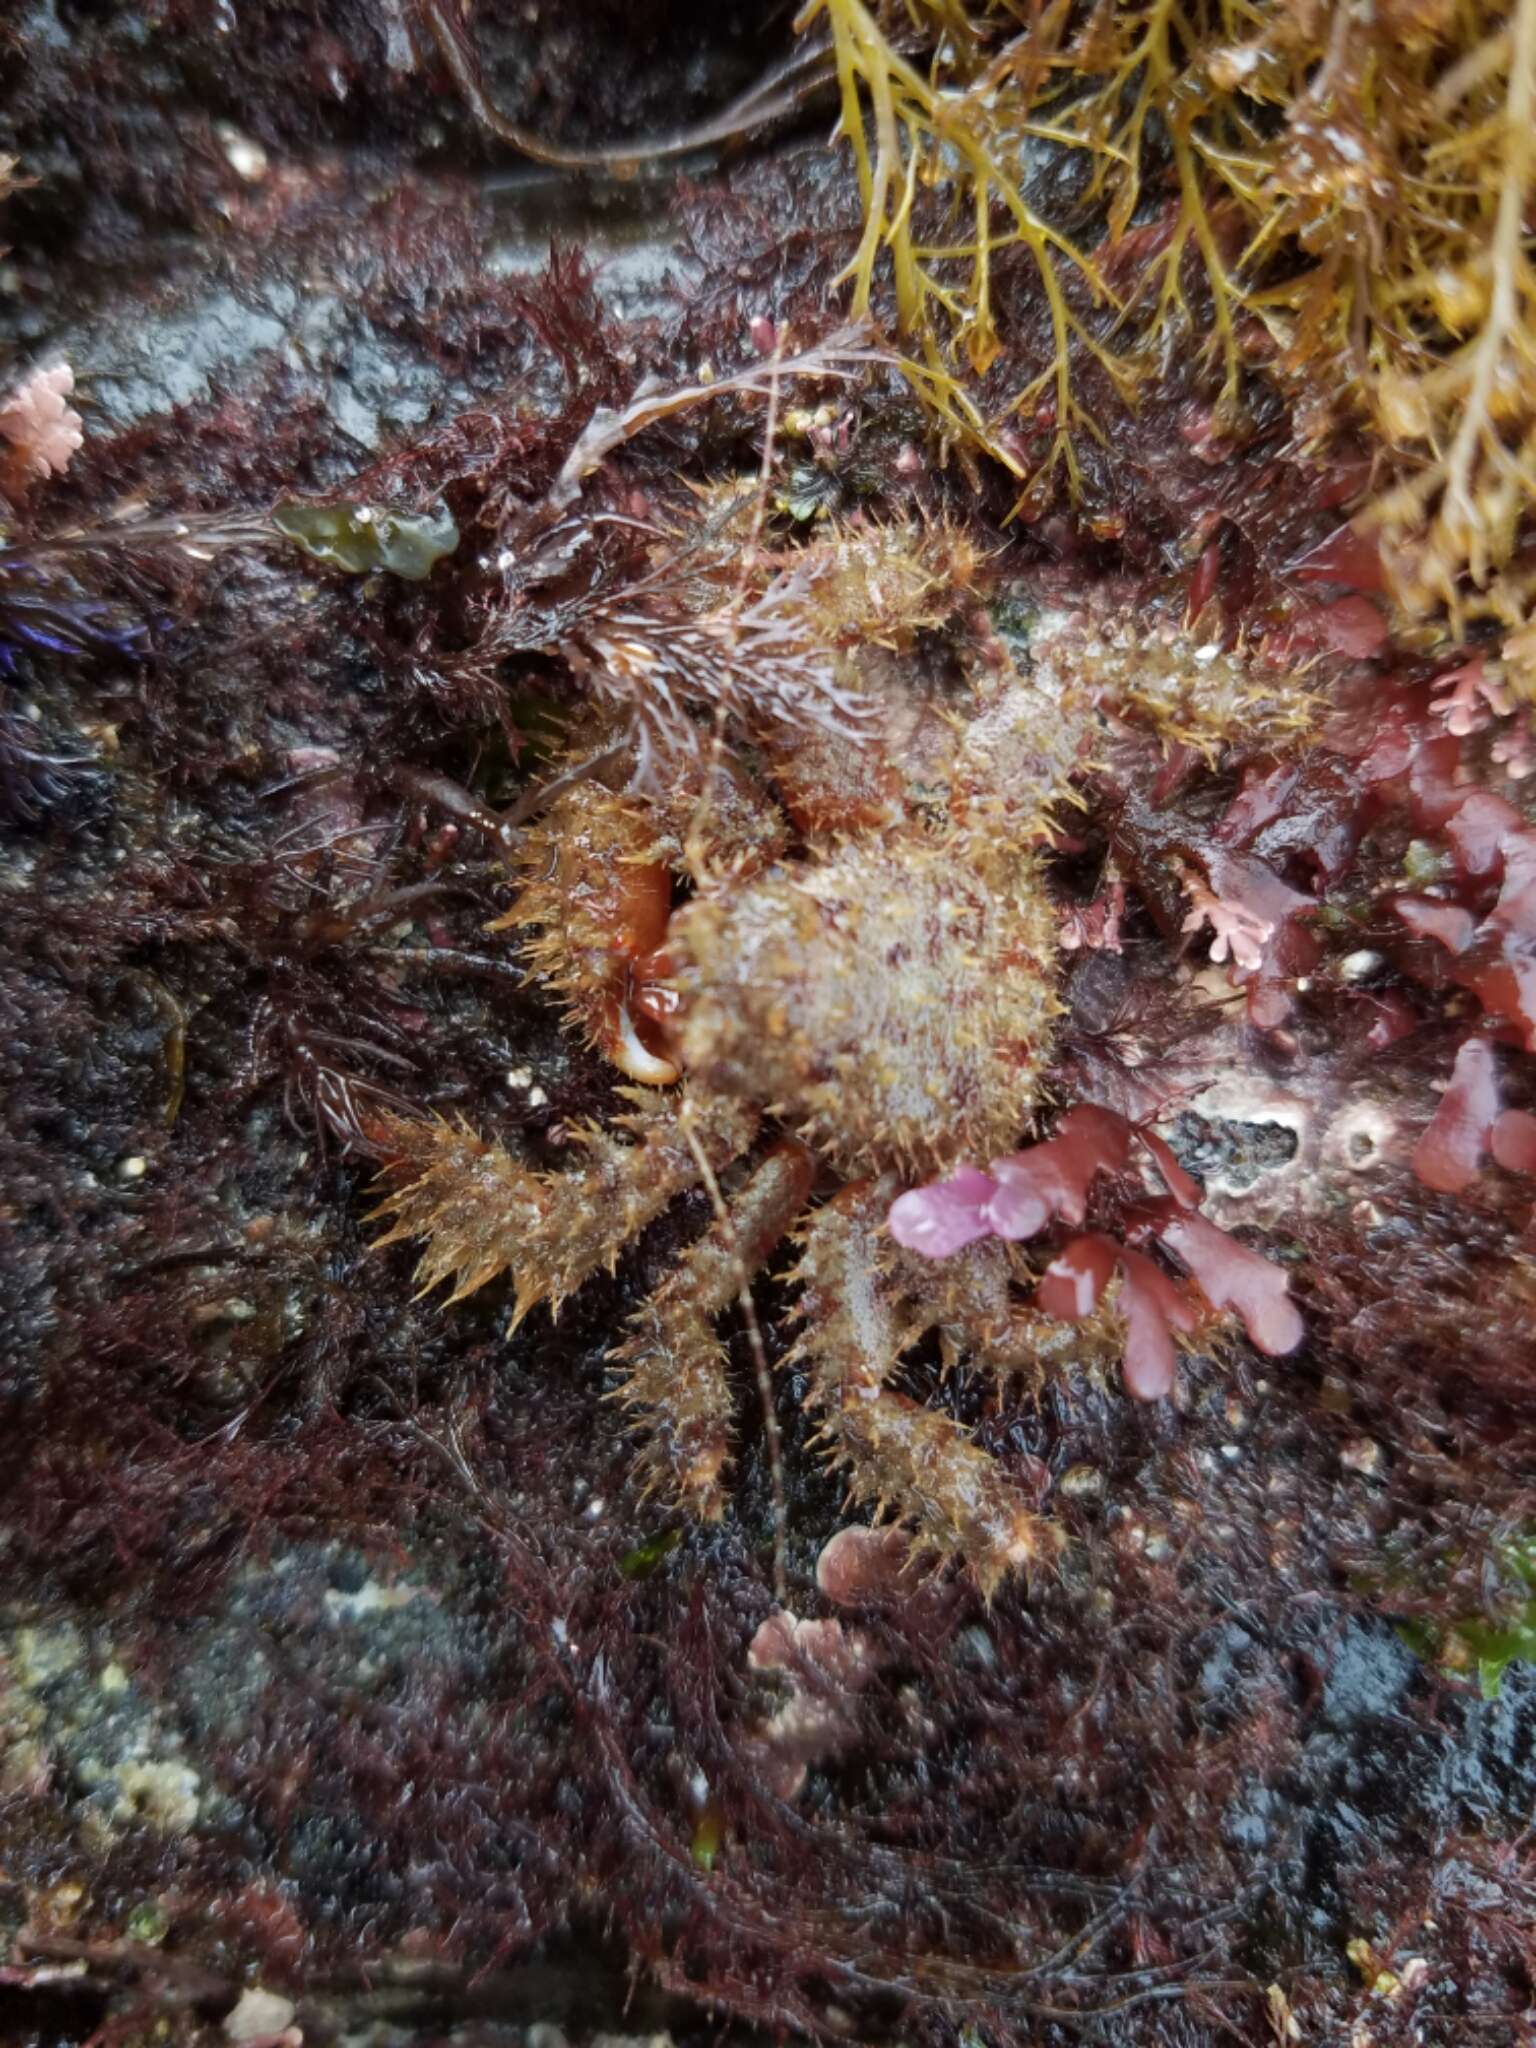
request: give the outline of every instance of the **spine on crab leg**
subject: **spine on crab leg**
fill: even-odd
[[[501,1145],[440,1119],[380,1113],[370,1118],[368,1138],[382,1158],[383,1196],[372,1214],[390,1225],[374,1248],[413,1238],[424,1240],[416,1275],[423,1293],[447,1283],[454,1302],[510,1272],[515,1292],[513,1327],[535,1306],[546,1301],[553,1312],[598,1268],[612,1268],[624,1246],[701,1176],[699,1162],[674,1106],[664,1098],[635,1090],[635,1112],[620,1119],[614,1133],[592,1125],[575,1135],[585,1154],[580,1164],[560,1173],[543,1173],[516,1162]],[[723,1167],[750,1147],[758,1122],[752,1113],[723,1104],[691,1122],[692,1133],[713,1170]]]
[[[631,1320],[632,1336],[610,1356],[626,1375],[616,1394],[636,1413],[636,1431],[644,1437],[647,1490],[663,1490],[675,1496],[688,1511],[704,1519],[718,1519],[724,1503],[723,1473],[729,1456],[732,1405],[726,1352],[713,1322],[737,1298],[803,1209],[816,1174],[811,1153],[789,1140],[774,1146],[728,1205],[728,1211],[689,1250]]]
[[[1118,1384],[1125,1343],[1124,1321],[1113,1301],[1107,1298],[1079,1322],[1068,1322],[1020,1304],[1012,1304],[1006,1318],[990,1333],[981,1353],[987,1370],[1002,1383],[1019,1383],[1036,1399],[1050,1380],[1091,1380],[1098,1385]],[[976,1253],[989,1249],[978,1245]]]
[[[965,1561],[988,1598],[1007,1574],[1052,1558],[1059,1544],[1055,1529],[1026,1508],[997,1464],[954,1420],[892,1390],[887,1384],[907,1346],[946,1314],[943,1300],[921,1301],[903,1287],[880,1231],[895,1183],[865,1182],[849,1187],[810,1220],[796,1277],[803,1288],[798,1314],[805,1327],[792,1356],[812,1370],[809,1404],[818,1412],[831,1461],[846,1469],[850,1496],[911,1531],[914,1550]]]
[[[677,1080],[677,1069],[654,1042],[653,1028],[635,1004],[634,963],[662,945],[671,904],[670,860],[677,850],[639,803],[592,780],[565,789],[524,835],[519,862],[523,886],[511,909],[489,927],[492,932],[520,926],[531,931],[522,949],[534,975],[564,998],[570,1016],[593,1046],[632,1081],[654,1088]]]

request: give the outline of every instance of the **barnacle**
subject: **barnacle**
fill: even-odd
[[[83,443],[83,421],[68,401],[74,389],[74,372],[68,363],[37,368],[9,393],[0,409],[0,439],[6,446],[0,460],[0,486],[13,503],[20,502],[32,482],[62,473]]]

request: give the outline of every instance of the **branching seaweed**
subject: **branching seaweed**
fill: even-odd
[[[992,265],[998,251],[1020,245],[1034,261],[1049,312],[1055,361],[1014,398],[1015,408],[1027,407],[1048,387],[1055,401],[1054,435],[1044,469],[1063,467],[1075,492],[1080,478],[1072,436],[1094,426],[1075,391],[1070,368],[1074,344],[1121,381],[1125,371],[1072,304],[1062,274],[1074,271],[1103,304],[1113,297],[1090,256],[1032,206],[1014,166],[1028,137],[1042,133],[1024,96],[1007,88],[997,62],[983,63],[984,47],[957,0],[925,0],[907,11],[944,36],[926,76],[901,50],[863,0],[812,0],[797,19],[802,32],[826,19],[832,31],[841,99],[838,131],[852,147],[866,222],[857,251],[845,272],[855,318],[871,311],[881,253],[889,254],[899,326],[921,349],[924,367],[913,380],[919,395],[953,413],[966,402],[953,368],[955,349],[978,377],[987,373],[1003,349],[991,301]],[[920,218],[919,193],[944,189],[949,200],[937,238]]]
[[[1529,607],[1532,575],[1504,578],[1536,491],[1536,277],[1528,252],[1528,215],[1536,179],[1536,0],[1519,0],[1507,31],[1473,47],[1441,80],[1427,103],[1443,131],[1425,142],[1420,175],[1397,232],[1420,245],[1389,266],[1390,300],[1372,322],[1378,349],[1370,393],[1384,431],[1412,453],[1412,467],[1374,508],[1399,589],[1417,610],[1442,602],[1456,609],[1467,597],[1517,625]]]
[[[1079,391],[1085,369],[1095,366],[1129,400],[1178,346],[1195,343],[1214,380],[1216,419],[1238,423],[1254,373],[1274,375],[1298,402],[1304,432],[1319,446],[1341,427],[1366,422],[1389,454],[1371,511],[1394,592],[1415,612],[1490,613],[1513,627],[1527,617],[1536,577],[1514,561],[1536,491],[1536,427],[1529,395],[1536,356],[1536,298],[1526,225],[1536,173],[1536,0],[1448,8],[1410,0],[1369,8],[1278,0],[1153,0],[1080,9],[960,0],[810,0],[800,26],[830,25],[843,101],[839,129],[852,151],[866,225],[845,277],[860,315],[887,289],[926,372],[913,385],[955,425],[965,418],[962,368],[983,377],[1014,348],[993,303],[998,261],[1018,247],[1032,259],[1048,315],[1051,361],[1008,398],[1015,412],[1049,398],[1050,445],[1038,481],[1059,473],[1076,496],[1083,477],[1074,442],[1095,427]],[[1101,224],[1102,248],[1066,231],[1030,201],[1022,168],[1030,148],[1069,153],[1083,164],[1079,205]],[[1107,324],[1084,310],[1093,299],[1115,311]]]

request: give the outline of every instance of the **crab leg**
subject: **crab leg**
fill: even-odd
[[[672,1491],[694,1515],[718,1520],[723,1508],[722,1474],[728,1459],[732,1406],[726,1351],[713,1322],[740,1294],[803,1209],[814,1180],[814,1160],[805,1147],[788,1140],[773,1147],[728,1205],[726,1214],[682,1256],[676,1267],[631,1319],[632,1336],[610,1356],[627,1374],[616,1394],[637,1412],[636,1430],[646,1437],[647,1488]]]
[[[416,1269],[422,1292],[447,1282],[456,1301],[510,1271],[515,1287],[514,1326],[541,1301],[557,1313],[564,1299],[600,1268],[612,1269],[622,1249],[682,1191],[701,1180],[700,1153],[712,1169],[723,1167],[750,1147],[758,1125],[755,1115],[722,1103],[685,1133],[677,1110],[664,1098],[633,1091],[636,1112],[620,1120],[617,1136],[594,1125],[575,1135],[585,1154],[581,1164],[561,1173],[538,1172],[517,1162],[499,1145],[443,1120],[382,1113],[368,1120],[367,1138],[383,1158],[384,1195],[373,1214],[390,1219],[379,1246],[414,1237],[426,1240]]]
[[[808,1402],[821,1416],[820,1436],[833,1462],[847,1469],[850,1496],[913,1532],[914,1547],[967,1562],[988,1598],[1006,1574],[1054,1554],[1055,1530],[1026,1509],[995,1461],[952,1419],[892,1390],[888,1383],[906,1349],[925,1329],[944,1321],[947,1303],[937,1295],[923,1302],[905,1287],[879,1234],[895,1183],[865,1182],[851,1185],[810,1220],[797,1276],[804,1288],[798,1312],[804,1328],[793,1356],[811,1365],[812,1385]]]

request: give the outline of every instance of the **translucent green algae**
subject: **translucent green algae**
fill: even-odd
[[[413,515],[355,502],[319,504],[285,500],[274,509],[271,521],[278,531],[312,557],[356,574],[386,571],[409,581],[420,581],[429,576],[436,563],[455,552],[461,536],[451,515],[441,503]]]

